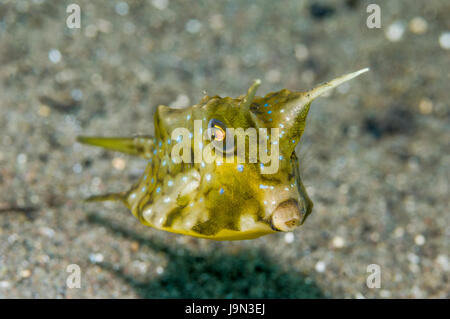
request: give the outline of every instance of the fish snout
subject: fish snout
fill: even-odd
[[[290,199],[279,204],[278,206],[272,214],[271,223],[272,228],[277,231],[282,231],[284,232],[293,231],[301,222],[306,213],[301,211],[298,204],[296,200]]]

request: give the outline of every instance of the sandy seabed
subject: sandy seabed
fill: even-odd
[[[368,1],[274,1],[182,1],[164,0],[142,1],[76,1],[81,9],[81,29],[68,29],[66,7],[71,1],[38,1],[0,1],[0,298],[111,298],[220,297],[449,298],[449,176],[450,169],[449,80],[450,54],[448,41],[450,5],[449,1],[380,1],[382,28],[373,30],[366,27]],[[292,234],[277,234],[250,241],[215,242],[171,234],[144,227],[120,204],[83,204],[82,199],[89,195],[127,189],[143,171],[145,161],[75,143],[78,134],[111,136],[153,133],[153,115],[158,104],[182,107],[196,103],[204,94],[236,97],[244,93],[254,78],[262,78],[259,95],[284,88],[301,90],[369,65],[372,71],[314,102],[298,152],[304,184],[316,206],[306,223]],[[381,288],[372,290],[366,286],[367,266],[375,263],[381,267]],[[81,289],[67,288],[67,265],[78,264],[82,272]]]

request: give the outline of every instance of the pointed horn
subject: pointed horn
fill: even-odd
[[[358,71],[344,75],[342,76],[325,83],[317,87],[306,92],[305,95],[306,99],[305,104],[310,102],[314,100],[316,98],[328,91],[333,89],[342,84],[370,70],[369,68],[365,68]]]
[[[355,72],[347,74],[325,83],[317,87],[305,92],[295,93],[299,96],[291,101],[289,109],[289,116],[297,121],[304,121],[309,111],[310,105],[312,101],[318,97],[326,92],[331,90],[344,83],[370,70],[366,68]]]
[[[154,141],[153,137],[149,136],[121,137],[94,137],[78,136],[77,141],[81,143],[105,148],[111,150],[125,153],[146,158],[151,158],[154,147]]]
[[[330,90],[370,70],[366,68],[355,72],[344,75],[310,90],[305,92],[294,92],[290,93],[291,97],[285,108],[283,125],[284,124],[286,128],[294,128],[293,135],[295,143],[291,143],[290,145],[293,149],[300,139],[304,131],[306,120],[312,101],[321,95]]]
[[[251,104],[252,103],[257,90],[261,83],[261,80],[259,79],[255,79],[253,83],[248,90],[247,95],[246,95],[241,103],[241,107],[244,112],[247,112]]]

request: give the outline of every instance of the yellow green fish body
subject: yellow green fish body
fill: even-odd
[[[302,135],[311,102],[322,93],[366,71],[365,69],[336,79],[307,92],[292,92],[286,89],[259,97],[254,95],[260,82],[256,81],[244,96],[235,98],[214,96],[206,96],[197,104],[185,109],[173,109],[166,106],[159,106],[155,115],[155,137],[143,136],[124,138],[78,137],[80,142],[143,157],[148,161],[145,171],[131,189],[123,193],[94,196],[89,200],[120,200],[126,205],[142,224],[170,232],[217,240],[234,240],[251,239],[279,231],[291,231],[304,222],[311,211],[313,205],[306,192],[299,173],[299,164],[294,150]],[[258,146],[254,153],[254,145]]]

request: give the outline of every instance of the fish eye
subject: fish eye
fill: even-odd
[[[226,132],[220,126],[216,125],[214,125],[212,135],[213,139],[217,141],[222,141],[224,140],[226,136]]]
[[[234,140],[232,139],[227,139],[226,136],[226,125],[222,122],[216,119],[211,119],[209,123],[208,124],[209,135],[213,142],[214,143],[215,141],[217,146],[216,150],[222,148],[222,151],[226,153],[230,153],[230,152],[234,151]],[[220,145],[218,144],[221,143]]]

